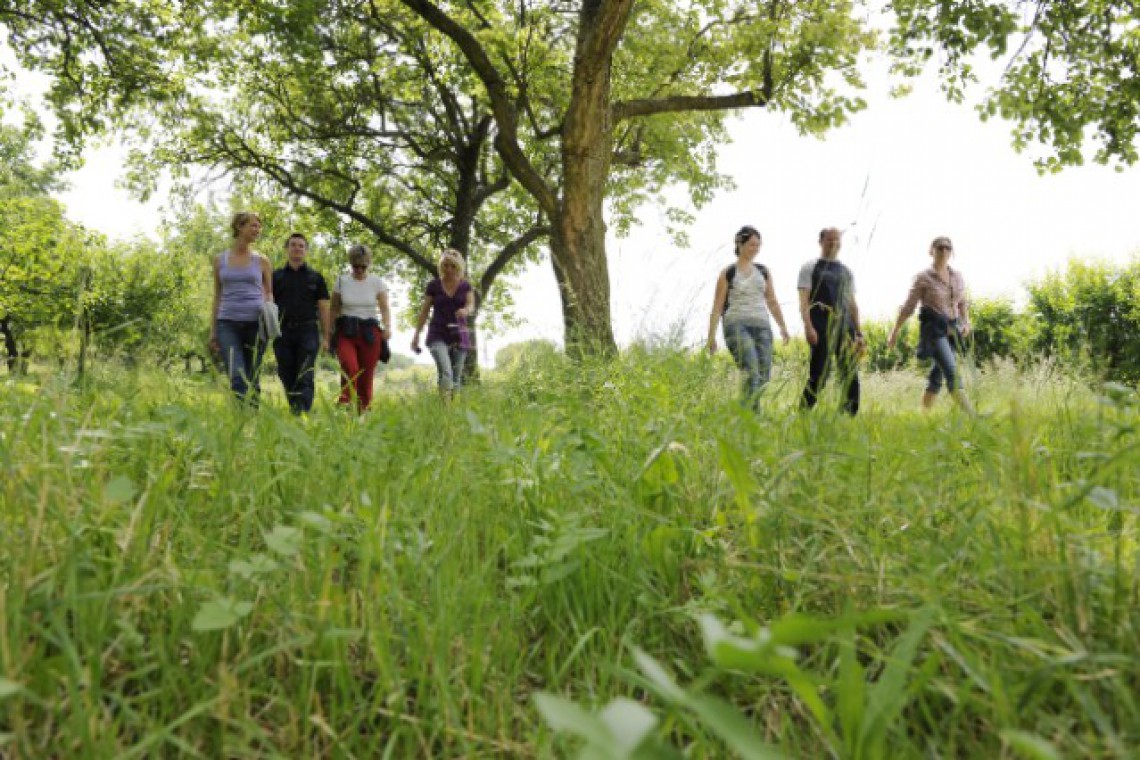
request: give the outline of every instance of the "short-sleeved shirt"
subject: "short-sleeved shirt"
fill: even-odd
[[[949,268],[949,283],[944,282],[939,278],[935,269],[931,267],[917,274],[905,302],[899,310],[900,316],[906,318],[912,315],[919,303],[937,311],[950,320],[964,318],[967,313],[967,303],[964,279],[960,272]]]
[[[741,272],[738,268],[729,285],[729,303],[723,317],[725,325],[736,324],[755,326],[770,326],[770,320],[766,303],[767,279],[758,266],[748,265],[748,272]]]
[[[425,294],[432,304],[432,314],[430,319],[426,341],[429,344],[435,341],[450,342],[454,331],[450,330],[450,326],[457,324],[456,311],[466,306],[468,293],[473,289],[467,279],[461,279],[458,286],[453,294],[449,296],[445,291],[440,278],[434,278],[427,286]]]
[[[810,313],[837,313],[846,317],[849,313],[850,302],[855,293],[854,277],[850,269],[837,260],[819,257],[806,263],[800,270],[797,286],[799,290],[809,290]]]
[[[294,327],[313,323],[319,318],[318,302],[329,300],[330,296],[324,277],[304,263],[296,269],[287,264],[274,272],[272,280],[274,299],[278,307],[283,327]]]
[[[377,275],[370,273],[362,280],[357,280],[350,274],[341,274],[334,285],[334,293],[339,294],[341,305],[340,314],[366,320],[373,319],[380,320],[381,316],[379,312],[377,299],[380,294],[387,293],[388,289],[384,281]],[[381,323],[381,327],[387,331],[387,326]]]

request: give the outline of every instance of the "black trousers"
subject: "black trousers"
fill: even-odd
[[[860,387],[857,358],[854,348],[854,329],[842,319],[834,319],[831,313],[814,311],[810,315],[811,322],[819,340],[811,348],[808,382],[803,391],[802,406],[810,409],[817,403],[819,391],[826,382],[833,364],[837,365],[840,382],[845,396],[844,411],[854,416],[858,411],[860,403]]]
[[[274,350],[277,362],[278,375],[284,388],[291,410],[295,413],[307,412],[311,410],[314,399],[315,366],[320,350],[320,332],[316,322],[298,326],[283,326],[281,336],[274,341]]]

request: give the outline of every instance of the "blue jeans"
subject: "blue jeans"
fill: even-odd
[[[961,379],[957,373],[955,356],[953,348],[948,337],[944,336],[931,341],[928,348],[930,356],[933,362],[928,378],[927,391],[932,394],[937,394],[941,389],[944,377],[949,391],[954,391],[962,388]]]
[[[436,365],[439,388],[446,391],[458,390],[461,386],[463,370],[468,352],[455,345],[448,345],[445,341],[437,340],[428,344],[428,348]]]
[[[772,359],[773,336],[769,326],[726,323],[724,327],[725,342],[740,369],[744,371],[743,392],[745,401],[757,407],[760,390],[769,382]]]
[[[278,375],[284,388],[291,410],[295,413],[307,412],[311,410],[314,398],[314,386],[315,366],[321,346],[320,332],[317,323],[294,326],[283,326],[281,336],[274,341],[274,350],[277,361]]]
[[[255,321],[241,321],[218,319],[216,331],[217,339],[232,391],[238,399],[251,401],[255,406],[260,392],[259,379],[260,366],[264,351],[265,345],[260,336],[259,323]]]

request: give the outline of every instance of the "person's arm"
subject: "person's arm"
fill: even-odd
[[[466,295],[465,306],[456,311],[456,317],[460,319],[465,319],[474,313],[475,298],[473,288],[469,287]]]
[[[217,340],[217,318],[220,305],[221,295],[221,284],[219,268],[220,266],[220,260],[216,257],[212,263],[212,271],[214,283],[213,300],[211,310],[210,332],[208,342],[208,346],[211,351],[216,353],[221,350]]]
[[[785,344],[790,340],[790,336],[786,326],[781,307],[775,295],[774,286],[770,274],[766,279],[766,285],[765,298],[769,311],[775,320],[780,330],[781,338]]]
[[[433,298],[429,295],[425,295],[419,314],[417,316],[416,325],[411,346],[414,353],[419,353],[420,349],[420,334],[427,320],[433,305]]]
[[[270,303],[274,303],[274,296],[272,284],[272,267],[267,257],[258,257],[261,263],[263,292],[264,300]]]
[[[723,270],[717,280],[712,309],[710,316],[706,347],[710,354],[716,353],[717,347],[715,333],[724,311],[727,294],[727,278]]]
[[[389,302],[388,290],[384,290],[377,293],[377,302],[383,321],[384,338],[390,338],[392,331],[392,326]]]
[[[317,301],[318,313],[323,345],[330,345],[332,336],[331,327],[332,323],[331,314],[330,299],[322,299]]]
[[[864,337],[861,329],[860,314],[858,305],[853,293],[849,300],[848,312],[851,323],[854,328],[856,341],[858,343],[864,342]]]
[[[897,341],[898,336],[904,324],[914,312],[919,302],[922,298],[923,290],[922,276],[920,272],[914,279],[906,300],[900,308],[897,319],[888,339],[888,348],[893,349]]]
[[[330,352],[335,352],[335,347],[334,343],[335,337],[332,331],[331,327],[335,326],[342,312],[343,303],[340,291],[339,293],[340,279],[338,276],[337,282],[331,297],[329,312],[330,329],[328,346]]]
[[[810,315],[810,301],[809,288],[802,288],[798,288],[799,300],[799,309],[804,328],[806,341],[811,345],[816,345],[818,341],[818,336],[811,322]]]

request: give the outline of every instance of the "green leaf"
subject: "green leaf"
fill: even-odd
[[[278,563],[270,557],[264,554],[259,553],[251,556],[248,561],[244,560],[234,560],[229,563],[229,568],[230,572],[243,578],[250,579],[259,574],[263,574],[271,572],[275,570],[279,567]]]
[[[722,701],[710,696],[693,697],[690,703],[692,708],[707,726],[721,737],[734,752],[747,760],[777,760],[789,757],[762,740],[751,723],[733,707]]]
[[[1061,760],[1061,755],[1053,745],[1041,737],[1029,732],[1011,729],[1000,731],[1000,737],[1020,756],[1034,760]]]
[[[737,448],[722,439],[718,438],[719,463],[733,487],[737,506],[744,511],[749,507],[751,497],[756,489],[756,484],[749,467],[749,463]]]
[[[607,746],[613,742],[606,725],[596,716],[584,710],[574,703],[559,696],[539,691],[534,696],[535,705],[546,722],[554,731],[569,733],[598,746]]]
[[[276,553],[286,557],[292,557],[300,552],[301,532],[296,528],[283,525],[276,525],[272,530],[264,535],[264,539],[268,548]]]
[[[0,677],[0,700],[14,696],[24,691],[23,685],[19,683],[6,678]]]
[[[688,699],[686,692],[680,687],[660,664],[652,657],[641,649],[634,647],[633,656],[641,672],[647,677],[658,694],[672,704],[686,704]]]
[[[129,477],[118,475],[109,480],[104,490],[104,495],[107,501],[117,504],[128,502],[133,498],[137,491],[136,487]]]
[[[191,624],[192,630],[202,632],[228,629],[237,623],[254,609],[252,603],[236,601],[228,598],[222,598],[204,603],[199,609]]]
[[[601,720],[607,727],[618,747],[626,754],[634,752],[651,733],[658,723],[657,717],[642,704],[624,697],[618,697],[611,701],[600,713]]]

